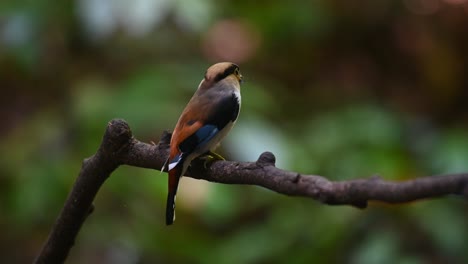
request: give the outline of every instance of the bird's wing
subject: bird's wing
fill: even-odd
[[[178,121],[171,140],[171,152],[169,158],[169,171],[183,160],[184,156],[188,155],[194,151],[197,147],[207,143],[230,122],[236,121],[240,108],[239,100],[233,92],[224,96],[219,95],[211,97],[205,97],[213,100],[208,101],[204,100],[191,100]],[[198,109],[198,111],[188,111],[191,109]]]

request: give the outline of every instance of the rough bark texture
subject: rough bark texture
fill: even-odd
[[[256,162],[219,161],[212,163],[206,170],[200,161],[194,161],[186,176],[198,179],[202,179],[213,182],[229,184],[243,184],[258,185],[285,195],[309,197],[328,205],[350,205],[360,208],[365,208],[370,200],[392,203],[399,203],[451,194],[460,195],[468,199],[468,173],[424,177],[412,180],[397,182],[386,181],[377,176],[361,179],[333,182],[321,176],[304,174],[282,170],[275,167],[275,156],[270,152],[263,152]],[[162,168],[169,151],[170,133],[164,133],[159,143],[155,145],[146,144],[133,138],[130,128],[125,121],[117,119],[109,122],[101,144],[95,155],[84,160],[80,173],[49,236],[37,258],[35,263],[63,263],[67,257],[77,235],[86,218],[93,210],[92,202],[100,187],[113,171],[122,164],[159,170]]]

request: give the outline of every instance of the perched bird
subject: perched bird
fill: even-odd
[[[238,65],[228,62],[222,62],[213,65],[207,69],[206,73],[197,90],[183,111],[177,123],[173,132],[170,144],[170,154],[166,162],[169,176],[168,183],[168,193],[166,209],[166,224],[171,225],[175,219],[175,201],[180,177],[184,175],[192,160],[203,155],[207,155],[211,159],[223,159],[222,157],[213,152],[221,140],[226,136],[233,126],[239,114],[241,102],[240,87],[242,80]]]

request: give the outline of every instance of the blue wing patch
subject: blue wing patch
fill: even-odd
[[[199,129],[192,135],[190,136],[181,143],[180,143],[179,147],[180,151],[184,154],[192,153],[196,148],[205,144],[211,140],[219,131],[218,127],[215,125],[205,125]]]
[[[191,153],[198,147],[203,145],[209,142],[219,131],[216,125],[205,125],[196,131],[196,132],[180,143],[179,148],[181,152],[180,154],[175,156],[172,160],[168,161],[168,170],[172,170],[174,168]]]
[[[216,125],[205,125],[195,132],[195,134],[199,140],[199,144],[197,145],[201,145],[205,144],[211,140],[219,131]]]

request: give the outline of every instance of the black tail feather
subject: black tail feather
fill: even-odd
[[[175,206],[177,190],[178,190],[179,181],[182,175],[182,166],[184,161],[182,160],[180,161],[178,165],[168,172],[168,191],[166,209],[166,225],[172,225],[175,219]]]
[[[169,192],[167,197],[166,212],[166,225],[172,225],[175,219],[175,204],[176,194],[174,193]]]

